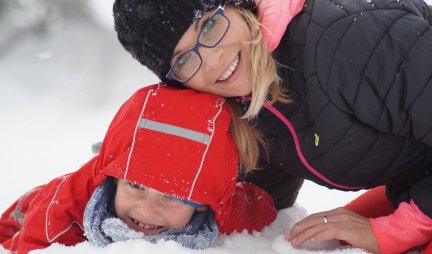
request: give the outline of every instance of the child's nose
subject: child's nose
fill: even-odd
[[[145,196],[140,198],[139,202],[140,210],[149,214],[154,214],[159,212],[161,207],[159,200],[159,196],[158,193],[152,191],[148,191]]]

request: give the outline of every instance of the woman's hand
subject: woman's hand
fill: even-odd
[[[368,218],[363,217],[344,208],[338,208],[329,211],[313,214],[296,223],[289,233],[287,234],[285,238],[290,241],[293,246],[297,248],[306,241],[310,241],[316,243],[327,240],[336,239],[345,241],[352,245],[352,246],[364,249],[373,253],[380,253],[378,246],[377,241]]]

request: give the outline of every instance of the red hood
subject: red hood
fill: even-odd
[[[200,93],[189,89],[181,90],[164,86],[156,85],[139,90],[121,108],[112,122],[105,138],[102,146],[98,168],[103,174],[126,179],[157,190],[163,193],[202,204],[209,204],[215,213],[217,222],[221,225],[231,211],[231,201],[236,182],[238,165],[236,148],[229,131],[230,115],[227,105],[222,97],[212,94]]]

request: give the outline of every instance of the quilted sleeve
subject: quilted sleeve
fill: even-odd
[[[365,124],[372,126],[380,131],[406,137],[412,137],[432,147],[432,30],[431,7],[422,1],[401,0],[397,1],[378,0],[373,2],[355,0],[349,5],[337,4],[344,1],[316,1],[315,9],[320,8],[334,8],[332,19],[319,16],[317,11],[312,14],[312,24],[316,23],[325,28],[316,40],[317,44],[307,46],[313,49],[310,54],[316,54],[315,66],[308,70],[312,76],[316,70],[318,80],[324,92],[339,109],[354,116]],[[324,29],[316,26],[316,31]],[[326,6],[320,2],[327,2]]]

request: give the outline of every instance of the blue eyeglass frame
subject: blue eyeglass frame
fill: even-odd
[[[198,71],[201,68],[203,60],[198,50],[199,47],[212,48],[216,47],[222,40],[229,29],[230,27],[230,21],[228,17],[226,16],[224,12],[225,4],[220,4],[213,14],[209,17],[209,20],[213,18],[214,16],[219,15],[223,16],[228,22],[228,25],[225,31],[219,40],[211,46],[208,46],[200,42],[199,39],[202,33],[205,26],[202,27],[200,32],[197,37],[195,45],[191,48],[183,53],[182,55],[186,54],[192,51],[193,52],[197,54],[200,60],[200,63],[198,67],[189,78],[183,81],[177,78],[174,74],[174,67],[177,63],[178,59],[176,62],[170,69],[166,76],[166,78],[171,80],[175,80],[181,83],[185,83],[194,77],[194,76]]]

